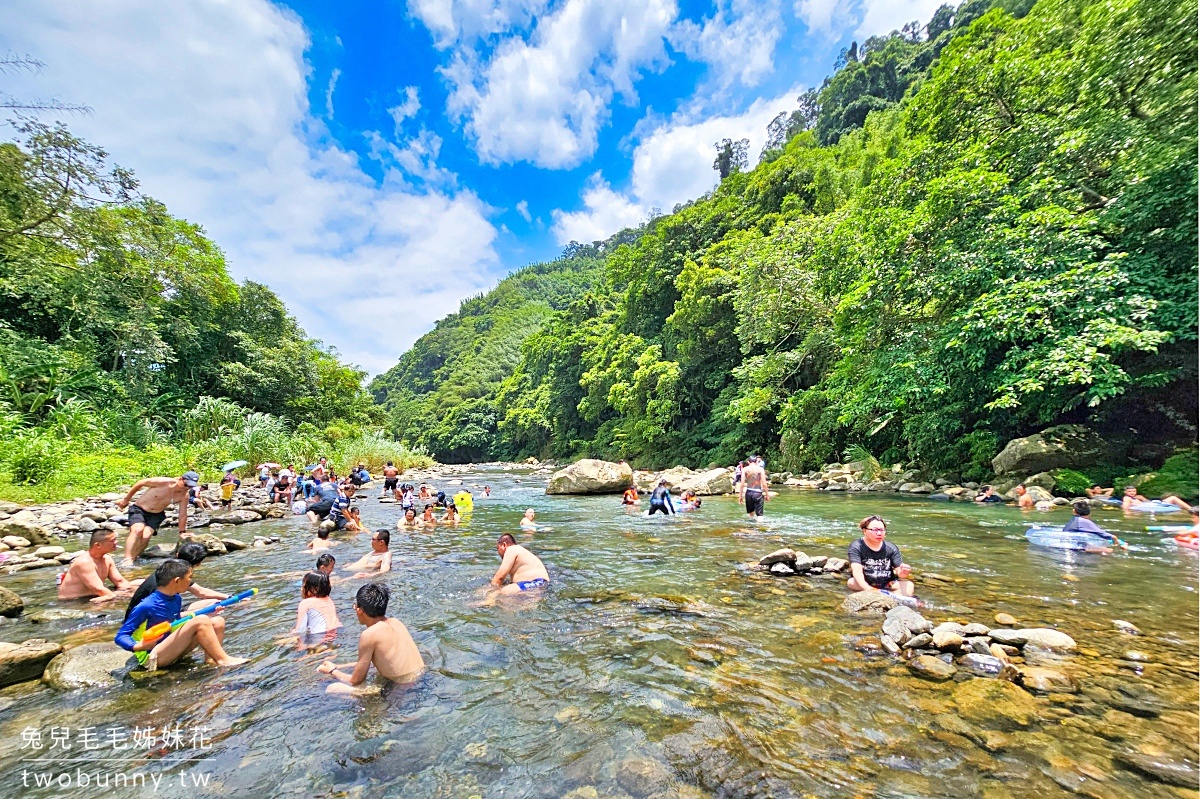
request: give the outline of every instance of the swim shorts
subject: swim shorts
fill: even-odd
[[[319,518],[324,519],[329,513],[333,505],[333,500],[329,499],[325,499],[314,504],[308,508],[309,511],[317,514]]]
[[[141,523],[153,530],[153,535],[157,535],[158,529],[165,519],[166,512],[147,512],[136,504],[131,504],[128,511],[128,523],[131,528],[135,524]]]
[[[649,508],[648,515],[653,515],[657,512],[661,512],[665,515],[671,515],[669,510],[665,504],[661,503],[651,503]]]
[[[392,491],[396,490],[398,483],[398,478],[393,477],[391,478],[385,478],[384,483],[384,491]]]
[[[517,586],[522,592],[545,587],[548,583],[548,580],[541,578],[535,578],[534,580],[519,582],[518,581]]]
[[[746,513],[761,517],[764,513],[764,493],[759,489],[746,488],[744,497]]]

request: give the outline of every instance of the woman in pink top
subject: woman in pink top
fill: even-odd
[[[331,587],[329,576],[322,572],[308,572],[303,579],[302,588],[302,600],[298,606],[296,624],[291,633],[299,636],[314,635],[321,635],[341,627],[334,603],[330,597]]]

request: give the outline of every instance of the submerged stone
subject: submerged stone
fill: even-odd
[[[945,662],[939,658],[927,655],[921,655],[907,662],[908,669],[921,678],[937,681],[944,681],[953,678],[957,670],[953,665]]]
[[[1012,683],[1001,680],[970,680],[955,687],[953,696],[959,715],[972,722],[995,729],[1008,730],[1026,727],[1035,721],[1038,715],[1038,705],[1030,695]]]

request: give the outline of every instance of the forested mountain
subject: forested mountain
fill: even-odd
[[[1059,421],[1084,421],[1128,446],[1129,459],[1148,461],[1197,438],[1196,2],[1157,0],[969,2],[938,11],[923,31],[913,27],[851,47],[820,91],[802,97],[799,110],[772,123],[773,146],[748,174],[733,170],[710,195],[644,226],[629,242],[594,253],[603,266],[594,289],[559,311],[537,298],[479,297],[440,325],[373,388],[389,404],[396,432],[447,459],[533,455],[622,457],[646,466],[727,462],[756,449],[782,468],[812,468],[859,444],[887,462],[910,461],[982,475],[1003,440]]]
[[[133,174],[108,164],[105,152],[72,136],[65,127],[26,122],[17,125],[18,141],[0,143],[0,494],[19,496],[71,496],[125,482],[157,469],[210,471],[229,458],[299,459],[334,452],[337,442],[357,441],[381,424],[382,416],[362,387],[364,375],[306,336],[277,297],[265,286],[230,279],[223,255],[198,226],[171,216],[162,204],[140,194]],[[398,455],[401,449],[385,443],[379,445]]]

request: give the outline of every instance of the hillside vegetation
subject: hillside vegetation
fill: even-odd
[[[1160,463],[1175,445],[1195,442],[1197,398],[1196,3],[1157,0],[972,2],[939,10],[928,25],[870,39],[845,51],[834,76],[771,125],[772,146],[751,172],[732,171],[709,195],[577,257],[521,273],[444,321],[373,386],[397,434],[447,460],[534,455],[622,457],[646,466],[729,462],[751,451],[765,451],[780,468],[813,468],[858,445],[887,462],[907,461],[982,476],[1004,440],[1058,422],[1086,422],[1110,438],[1117,460]],[[580,294],[545,298],[535,277],[554,267],[575,276]]]

